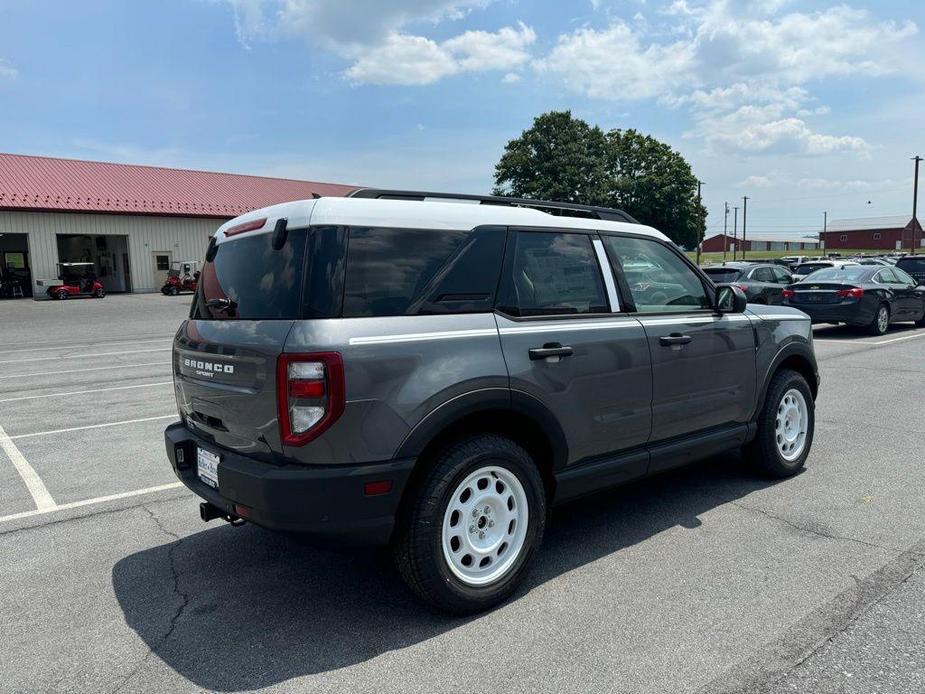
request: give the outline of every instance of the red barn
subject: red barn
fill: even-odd
[[[913,221],[908,215],[834,220],[828,224],[827,231],[823,233],[825,250],[854,249],[893,251],[910,249],[913,243],[918,248],[925,247],[921,224],[917,220]]]
[[[797,237],[766,234],[748,234],[745,242],[747,251],[785,251],[814,250],[819,248],[819,241],[812,237]],[[725,249],[728,253],[734,248],[740,252],[743,247],[740,233],[737,240],[730,234],[717,234],[705,239],[702,243],[702,252],[721,252]]]

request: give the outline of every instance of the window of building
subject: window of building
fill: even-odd
[[[873,239],[876,240],[880,240],[881,238],[881,233],[878,232],[873,234]]]
[[[847,241],[847,236],[846,234],[842,234],[841,236],[840,234],[840,241]]]

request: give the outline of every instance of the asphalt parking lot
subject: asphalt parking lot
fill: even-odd
[[[165,460],[161,431],[175,416],[169,364],[170,339],[186,312],[188,298],[150,295],[63,302],[0,301],[0,692],[253,690],[357,692],[516,691],[716,692],[925,692],[925,467],[922,462],[925,415],[920,399],[925,383],[925,329],[897,326],[880,339],[839,327],[817,327],[816,346],[822,377],[815,444],[805,473],[778,484],[754,477],[734,454],[555,510],[535,571],[513,601],[490,613],[469,619],[448,619],[425,610],[406,592],[384,554],[325,552],[251,526],[202,525],[195,499],[177,484]]]

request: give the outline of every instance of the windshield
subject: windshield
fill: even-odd
[[[857,282],[863,280],[872,272],[871,269],[863,266],[849,266],[841,268],[833,268],[835,267],[821,269],[811,274],[810,278],[815,281]]]
[[[191,318],[206,320],[256,320],[295,319],[300,317],[303,264],[306,242],[306,229],[289,231],[285,244],[279,251],[272,248],[272,234],[264,233],[218,243],[213,261],[204,263],[196,296],[191,311]]]
[[[705,268],[704,271],[710,278],[712,280],[717,283],[726,283],[734,281],[741,275],[741,271],[735,268],[719,267],[717,268]]]

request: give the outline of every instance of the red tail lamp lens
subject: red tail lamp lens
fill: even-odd
[[[791,289],[786,289],[782,290],[782,297],[785,298],[793,298],[795,295],[795,291]]]
[[[375,496],[387,494],[391,491],[393,484],[392,480],[382,480],[378,481],[368,482],[364,485],[364,494],[367,496]]]
[[[841,289],[836,291],[836,296],[843,298],[859,298],[863,296],[864,292],[863,288],[856,287],[856,288],[845,289]]]
[[[304,354],[286,353],[279,356],[277,364],[277,394],[278,418],[282,443],[291,446],[301,446],[316,438],[335,422],[343,412],[345,404],[344,370],[341,354],[334,352]]]

